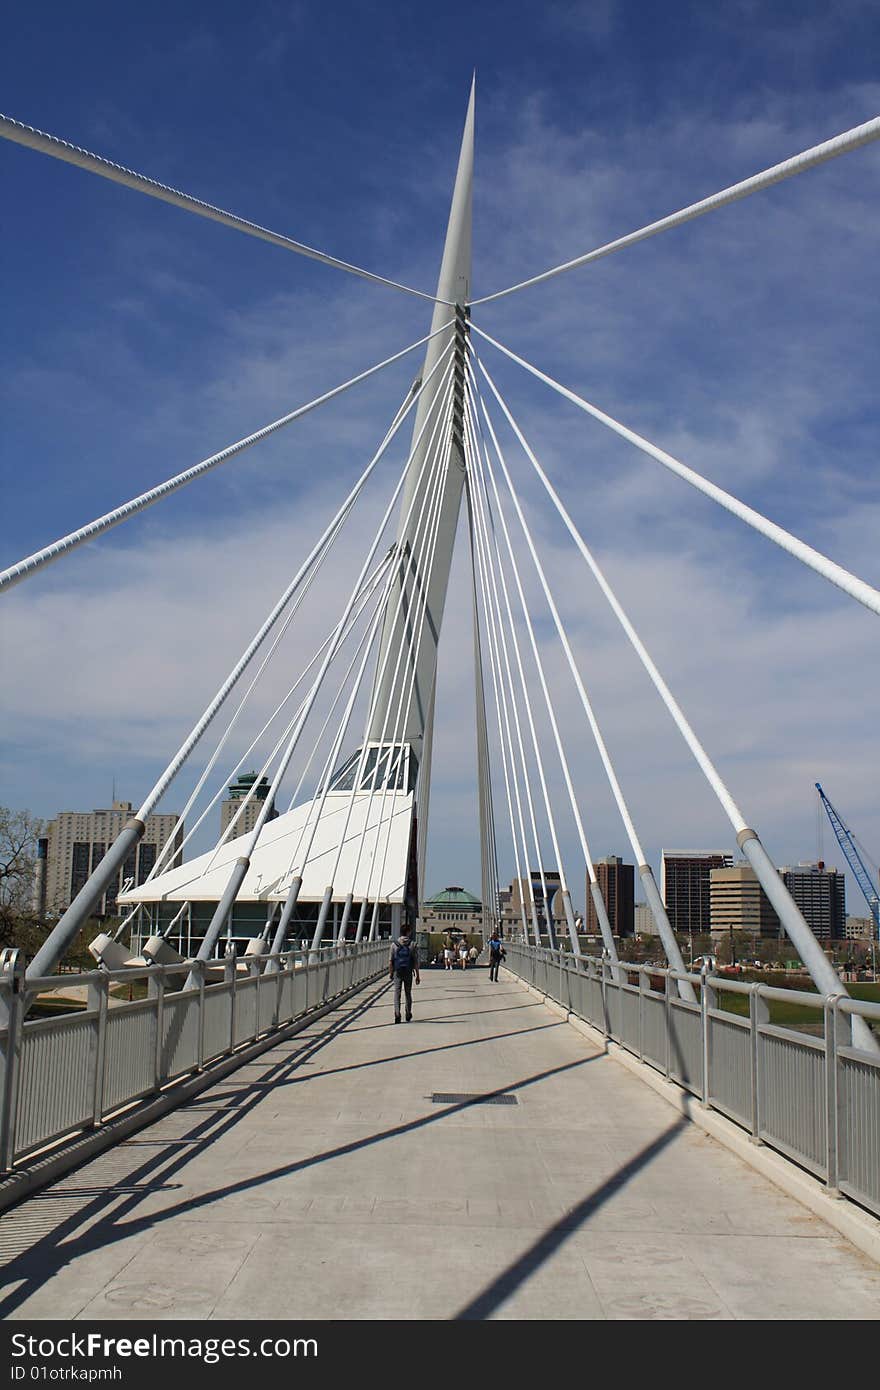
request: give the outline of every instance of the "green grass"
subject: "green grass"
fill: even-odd
[[[800,1003],[772,1000],[770,1004],[770,1021],[773,1025],[803,1029],[806,1025],[813,1032],[822,1033],[823,1020],[821,1011]],[[748,996],[728,991],[719,991],[718,997],[719,1007],[725,1011],[745,1017],[749,1014]],[[853,998],[876,1003],[880,1002],[880,984],[864,983],[847,984],[847,989]],[[803,992],[815,993],[814,989],[799,985]]]

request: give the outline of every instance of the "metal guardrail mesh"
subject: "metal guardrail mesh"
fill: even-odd
[[[756,1138],[820,1177],[832,1191],[843,1193],[880,1216],[880,1059],[850,1046],[849,1018],[855,1014],[877,1022],[880,1006],[735,982],[708,975],[682,974],[660,968],[629,965],[613,968],[607,961],[509,942],[505,965],[524,980],[639,1058],[751,1133]],[[769,1024],[769,1002],[783,997],[816,1009],[816,1022],[823,1025],[821,1037]],[[748,995],[749,1015],[746,1019],[718,1008],[720,990]],[[701,1002],[695,1005],[678,998],[677,980],[690,980]],[[659,976],[663,983],[662,992],[650,987]]]
[[[0,975],[0,1007],[8,1024],[0,1030],[0,1169],[8,1174],[21,1161],[49,1145],[97,1125],[124,1106],[151,1095],[173,1081],[276,1031],[352,988],[375,978],[387,968],[388,942],[334,945],[314,952],[223,962],[224,978],[214,981],[218,963],[188,962],[184,973],[179,965],[118,972],[97,971],[53,977],[37,982],[39,991],[73,985],[85,986],[88,1002],[83,1010],[51,1018],[28,1018],[23,973]],[[111,982],[133,983],[147,980],[148,998],[128,1001],[110,1000]],[[196,988],[177,988],[190,969],[202,978]]]

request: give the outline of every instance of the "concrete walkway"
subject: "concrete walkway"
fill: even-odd
[[[880,1313],[880,1270],[834,1232],[684,1120],[639,1080],[552,1014],[509,974],[493,985],[485,968],[463,972],[425,971],[412,1025],[393,1025],[388,986],[373,987],[177,1111],[3,1216],[3,1318],[291,1318],[576,1319],[877,1318]],[[514,1096],[515,1105],[433,1100],[434,1093]]]

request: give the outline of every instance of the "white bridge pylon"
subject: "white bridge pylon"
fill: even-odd
[[[558,945],[547,868],[559,872],[561,915],[571,952],[581,951],[558,819],[571,814],[580,851],[605,950],[619,980],[617,949],[588,844],[585,822],[525,594],[521,564],[531,564],[584,713],[577,737],[592,736],[681,997],[695,1001],[694,991],[520,498],[493,411],[537,477],[724,812],[744,853],[821,994],[846,993],[760,841],[661,674],[474,345],[470,308],[546,280],[709,213],[880,138],[880,117],[633,233],[480,300],[470,293],[475,103],[471,85],[437,289],[429,334],[392,356],[0,572],[0,590],[10,587],[301,417],[424,346],[424,364],[371,460],[137,811],[40,949],[28,972],[30,979],[50,974],[109,885],[117,884],[150,815],[261,652],[260,664],[231,714],[183,811],[189,841],[248,758],[263,762],[257,780],[215,849],[182,863],[170,863],[180,847],[170,840],[144,884],[124,887],[117,900],[131,911],[116,936],[146,915],[159,950],[185,911],[200,913],[199,960],[213,959],[237,912],[265,909],[256,949],[275,956],[306,922],[316,947],[332,921],[336,940],[372,938],[416,914],[424,880],[439,642],[462,499],[467,503],[474,619],[476,759],[485,926],[498,920],[499,845],[507,846],[521,884],[540,878],[543,902],[521,893],[522,936]],[[305,664],[297,647],[295,681],[191,827],[188,818],[232,737],[241,714],[342,533],[349,551],[359,552],[350,520],[368,484],[410,419],[413,433],[405,461],[352,589],[326,638]],[[880,615],[880,592],[546,374],[473,323],[481,344],[486,343],[868,609]],[[0,135],[164,201],[388,288],[419,292],[261,227],[1,116]],[[567,808],[555,806],[547,773],[550,762],[566,783]],[[285,810],[280,807],[282,787],[305,756],[304,766]],[[853,1042],[878,1050],[862,1019],[853,1018]],[[251,829],[235,832],[248,806],[257,812]],[[543,746],[541,721],[552,730],[552,754]],[[493,808],[506,806],[504,826]]]

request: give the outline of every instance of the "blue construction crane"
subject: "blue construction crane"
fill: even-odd
[[[816,783],[816,788],[840,846],[866,900],[872,916],[875,940],[880,939],[880,898],[876,887],[859,853],[854,837],[844,824],[839,814],[824,792],[820,784]]]

